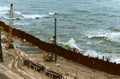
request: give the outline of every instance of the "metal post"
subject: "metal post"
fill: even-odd
[[[0,61],[3,62],[3,56],[2,53],[3,55],[2,50],[1,39],[1,26],[0,29]]]
[[[55,33],[54,38],[54,52],[55,50],[54,54],[55,52],[55,61],[57,61],[57,57],[56,46],[56,33],[57,31],[56,26],[57,20],[58,19],[54,18],[55,22],[55,26],[54,29],[55,27],[54,31],[54,35]]]
[[[10,25],[9,29],[9,33],[8,40],[7,48],[11,48],[11,45],[13,49],[12,42],[13,42],[12,37],[13,32],[12,34],[13,21],[13,4],[11,4],[10,7],[10,21],[9,25]]]
[[[10,7],[10,21],[9,25],[10,23],[9,34],[9,38],[12,39],[12,33],[13,21],[13,4],[11,4]]]
[[[10,25],[12,28],[13,24],[13,4],[11,4],[10,7]]]

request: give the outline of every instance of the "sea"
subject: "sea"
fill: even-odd
[[[109,58],[111,62],[116,62],[120,63],[120,0],[0,0],[0,20],[6,22],[4,23],[10,24],[10,4],[13,4],[13,16],[14,14],[13,22],[13,26],[11,27],[16,28],[22,30],[38,38],[43,41],[50,43],[52,43],[53,35],[54,37],[55,23],[55,17],[57,20],[56,24],[57,28],[57,44],[64,47],[66,46],[71,48],[75,48],[85,55],[88,55],[94,57],[99,56],[97,57],[102,58],[102,56],[105,56]]]

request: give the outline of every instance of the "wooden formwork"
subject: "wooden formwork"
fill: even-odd
[[[23,64],[28,67],[36,71],[41,73],[45,73],[45,75],[53,79],[62,79],[63,76],[60,74],[54,71],[48,69],[44,66],[40,64],[33,62],[29,60],[24,60],[24,63]]]

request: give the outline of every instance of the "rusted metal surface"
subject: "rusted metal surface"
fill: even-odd
[[[65,49],[59,46],[56,46],[57,51],[56,49],[57,54],[67,59],[74,61],[74,62],[79,63],[91,68],[106,72],[112,74],[116,75],[120,75],[120,64],[113,63],[106,61],[100,60],[102,59],[94,58],[90,57],[82,55],[82,54],[75,52],[74,52],[70,50]],[[32,44],[37,46],[41,49],[46,51],[47,52],[53,52],[53,45],[49,43],[47,43],[43,41],[42,41],[39,39],[27,33],[26,33],[23,31],[15,29],[13,29],[13,35],[23,39],[27,39],[25,40],[32,43]],[[4,29],[4,30],[8,32],[8,28],[9,26],[4,23],[0,21],[0,27],[1,25]]]

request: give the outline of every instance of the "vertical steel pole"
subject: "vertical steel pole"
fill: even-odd
[[[3,55],[2,50],[1,39],[1,26],[0,29],[0,61],[3,62],[3,56],[2,53]]]
[[[54,36],[54,41],[55,39],[54,43],[55,49],[54,47],[55,53],[55,61],[57,61],[57,57],[56,46],[56,35],[57,29],[56,28],[57,24],[56,23],[57,23],[57,19],[55,18],[54,17],[55,22],[55,28],[54,26],[55,30],[54,28],[55,32],[54,30],[55,35]]]
[[[13,4],[11,4],[10,7],[10,25],[12,28],[13,24]]]
[[[13,21],[13,4],[11,4],[10,7],[10,20],[9,18],[10,22],[9,20],[10,24],[9,22],[10,27],[9,28],[9,32],[8,41],[7,48],[11,47],[12,41],[13,43],[12,36],[13,32],[12,34]]]
[[[9,25],[10,23],[9,33],[10,35],[9,36],[11,37],[8,37],[12,39],[12,33],[13,21],[13,4],[11,4],[10,7],[10,21]]]

